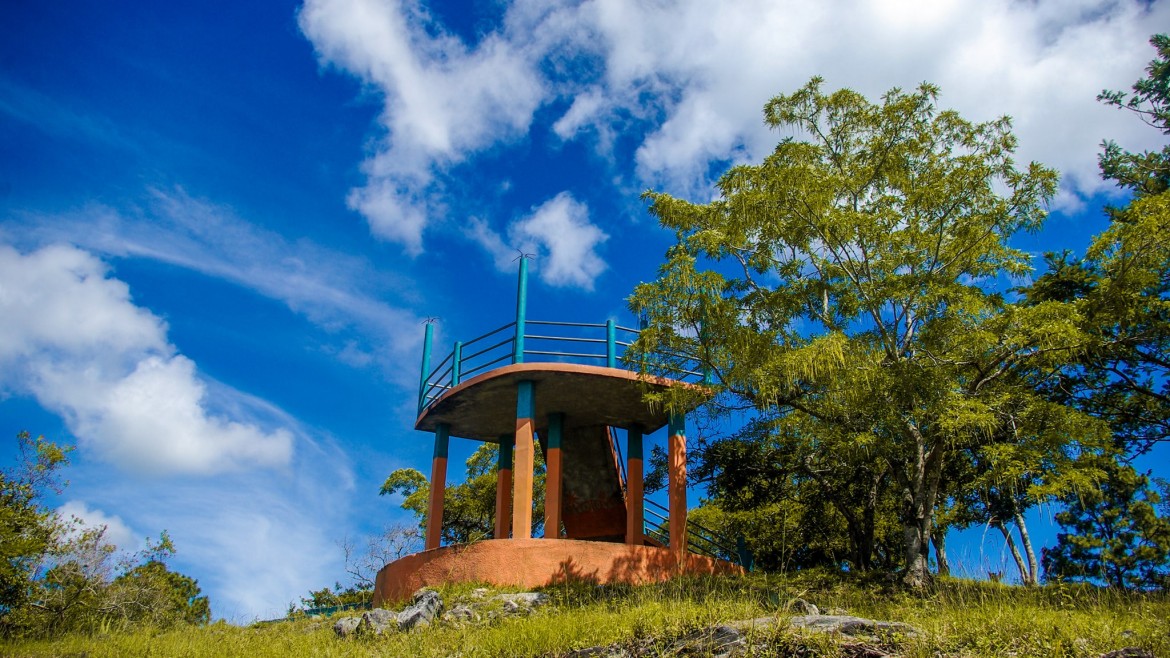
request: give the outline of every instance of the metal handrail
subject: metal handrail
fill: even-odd
[[[631,328],[620,326],[611,320],[604,323],[588,323],[542,320],[526,320],[522,322],[510,322],[465,342],[456,342],[453,349],[433,368],[423,367],[428,371],[420,385],[417,410],[420,414],[442,397],[444,392],[458,385],[466,376],[487,371],[504,362],[518,363],[530,357],[539,362],[595,363],[603,360],[611,368],[635,369],[641,364],[627,361],[624,357],[640,332]],[[661,373],[669,373],[675,378],[694,383],[703,379],[704,375],[694,360],[677,353],[664,354],[664,361],[653,362],[651,370]],[[605,345],[602,353],[557,350],[557,344],[571,344]],[[502,332],[515,327],[515,335],[468,353],[468,348]],[[522,330],[528,324],[554,328],[541,334],[527,334]],[[524,349],[524,339],[541,342],[542,349]],[[619,331],[622,335],[626,340],[618,340]]]
[[[736,563],[740,562],[737,550],[731,548],[716,539],[720,535],[687,518],[687,542],[689,551],[706,556],[729,560]],[[661,525],[668,524],[668,509],[653,501],[646,498],[644,512],[659,521],[660,525],[656,527],[648,527],[644,529],[645,533],[657,537],[665,537],[669,544],[669,531],[661,529]]]

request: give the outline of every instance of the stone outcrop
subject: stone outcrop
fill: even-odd
[[[365,634],[380,635],[393,632],[404,632],[427,627],[440,621],[455,624],[478,623],[486,617],[491,618],[503,615],[523,615],[550,602],[547,594],[532,592],[502,593],[490,597],[488,589],[477,589],[470,595],[470,600],[462,602],[445,612],[444,600],[437,591],[424,588],[415,592],[409,605],[397,612],[388,609],[378,608],[367,611],[360,617],[344,617],[334,621],[333,630],[341,638]]]

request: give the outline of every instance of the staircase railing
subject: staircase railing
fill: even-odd
[[[750,571],[754,560],[743,544],[742,539],[732,542],[725,537],[688,518],[686,523],[687,535],[687,547],[689,552],[735,563]],[[669,525],[669,509],[651,500],[644,498],[643,534],[666,546],[670,546]],[[614,428],[610,427],[607,432],[610,445],[619,467],[619,475],[624,495],[628,495],[625,464]],[[656,523],[648,523],[647,519],[653,519]]]

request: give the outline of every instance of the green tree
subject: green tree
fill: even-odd
[[[45,554],[49,552],[57,539],[58,529],[51,511],[42,505],[41,498],[46,488],[59,490],[58,478],[59,470],[68,463],[69,448],[63,448],[39,436],[34,439],[28,432],[23,431],[16,436],[20,455],[19,465],[14,469],[0,471],[0,627],[8,633],[10,616],[27,604],[36,568]]]
[[[1160,151],[1130,152],[1107,140],[1099,160],[1102,176],[1129,194],[1127,205],[1108,209],[1111,225],[1092,242],[1084,257],[1078,260],[1069,253],[1047,255],[1050,270],[1026,292],[1032,301],[1059,300],[1078,304],[1085,332],[1092,337],[1092,347],[1062,369],[1043,389],[1048,396],[1107,422],[1114,441],[1108,456],[1085,455],[1086,461],[1104,464],[1099,486],[1083,487],[1064,498],[1068,508],[1056,518],[1070,530],[1060,535],[1057,548],[1045,552],[1045,565],[1054,579],[1090,579],[1118,587],[1149,587],[1166,581],[1168,539],[1166,519],[1157,516],[1158,495],[1149,490],[1149,482],[1124,462],[1170,439],[1170,251],[1165,247],[1170,239],[1170,145]],[[1146,69],[1148,76],[1133,84],[1132,93],[1104,90],[1097,99],[1132,113],[1164,135],[1170,135],[1170,37],[1156,34],[1151,40],[1157,54]]]
[[[847,565],[850,570],[864,571],[874,567],[889,568],[900,550],[900,534],[897,527],[897,502],[885,462],[874,462],[863,448],[831,452],[813,450],[811,444],[783,434],[784,426],[759,417],[730,436],[710,440],[700,439],[694,454],[696,467],[689,471],[696,482],[705,482],[710,499],[704,503],[705,515],[714,516],[709,527],[726,537],[744,536],[758,566],[766,570],[786,570]]]
[[[497,476],[498,446],[493,443],[482,443],[466,461],[467,474],[465,482],[445,487],[442,540],[447,543],[466,543],[492,537],[494,532],[495,503]],[[425,476],[419,470],[406,468],[393,471],[380,488],[380,495],[398,494],[404,497],[400,507],[413,513],[418,520],[421,531],[425,536],[426,518],[429,500],[430,486]],[[535,444],[534,469],[534,511],[532,519],[533,536],[539,535],[544,522],[544,459],[538,444]]]
[[[1161,499],[1149,486],[1149,477],[1137,473],[1133,468],[1109,459],[1104,468],[1106,475],[1095,487],[1087,488],[1065,499],[1066,508],[1054,517],[1066,532],[1058,533],[1056,547],[1043,550],[1043,561],[1048,578],[1052,580],[1079,580],[1102,583],[1121,589],[1170,588],[1170,520],[1158,516],[1156,508]]]
[[[1159,34],[1151,37],[1150,42],[1157,54],[1147,67],[1147,76],[1134,83],[1130,93],[1107,89],[1097,96],[1105,104],[1132,112],[1145,123],[1159,130],[1165,135],[1170,135],[1170,35]],[[1170,189],[1170,144],[1161,150],[1136,153],[1126,150],[1111,140],[1107,140],[1102,144],[1103,150],[1098,160],[1103,176],[1139,197],[1159,195]]]
[[[166,532],[135,554],[120,554],[117,547],[107,540],[107,527],[84,527],[79,519],[63,519],[43,505],[46,490],[62,491],[58,477],[71,449],[61,447],[41,437],[34,439],[25,431],[17,436],[21,457],[18,469],[0,472],[0,576],[3,599],[0,603],[0,632],[7,636],[24,635],[50,636],[75,631],[87,632],[114,627],[124,628],[145,624],[160,628],[182,623],[208,623],[211,608],[195,580],[170,570],[165,563],[176,551]]]
[[[1060,371],[1060,376],[1047,382],[1046,393],[1053,399],[1072,405],[1110,424],[1119,450],[1131,456],[1147,451],[1157,442],[1170,440],[1170,250],[1165,249],[1170,239],[1170,145],[1159,151],[1132,153],[1106,140],[1099,162],[1103,176],[1131,195],[1127,206],[1109,209],[1111,223],[1106,231],[1095,237],[1084,258],[1077,260],[1069,252],[1047,255],[1048,271],[1026,291],[1029,299],[1040,303],[1052,300],[1077,303],[1086,333],[1093,337],[1093,347]],[[1158,55],[1147,67],[1148,76],[1133,84],[1133,94],[1105,90],[1098,98],[1111,105],[1126,109],[1165,135],[1170,135],[1170,37],[1158,34],[1151,39]]]
[[[649,320],[631,355],[649,370],[666,370],[698,362],[713,375],[717,391],[775,416],[786,440],[806,443],[813,452],[864,451],[885,464],[898,491],[906,584],[919,587],[929,579],[928,553],[945,463],[956,454],[1000,441],[1017,442],[1028,426],[1009,433],[994,432],[1012,409],[1050,404],[1032,390],[1025,375],[1053,367],[1084,343],[1076,308],[1060,302],[1013,306],[1000,293],[1004,279],[1029,273],[1030,257],[1007,243],[1016,232],[1040,228],[1046,202],[1056,190],[1056,173],[1034,162],[1019,170],[1012,156],[1016,143],[1007,117],[976,124],[936,107],[937,88],[925,84],[910,94],[894,89],[875,105],[849,89],[823,94],[819,77],[797,92],[776,97],[765,106],[766,124],[801,136],[784,138],[762,164],[732,167],[718,182],[719,199],[699,205],[650,191],[651,213],[678,238],[656,280],[636,287],[630,306]],[[649,399],[677,408],[696,402],[686,389],[675,389]],[[1098,436],[1087,423],[1066,441]],[[1079,422],[1076,412],[1062,408],[1068,423]]]

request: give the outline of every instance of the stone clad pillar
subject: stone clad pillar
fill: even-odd
[[[627,430],[627,491],[626,499],[627,525],[625,537],[625,543],[633,545],[643,545],[644,501],[643,434],[640,428],[632,428]]]
[[[563,433],[564,414],[558,413],[551,413],[548,418],[549,422],[548,429],[546,463],[546,482],[544,538],[560,538],[562,486],[562,462],[561,445]]]
[[[440,547],[444,505],[445,483],[446,478],[450,427],[445,423],[438,423],[435,432],[435,440],[430,483],[429,499],[424,547],[427,551]]]
[[[534,382],[527,380],[518,382],[514,459],[513,525],[512,530],[512,537],[516,539],[531,539],[534,464],[535,412]]]
[[[514,437],[510,435],[501,435],[499,441],[494,535],[495,539],[507,539],[511,529],[511,520],[513,452]]]
[[[670,549],[675,555],[677,565],[680,569],[684,566],[687,552],[687,540],[686,523],[687,511],[686,488],[686,456],[685,417],[681,414],[671,414],[669,425],[668,452],[668,490]]]

